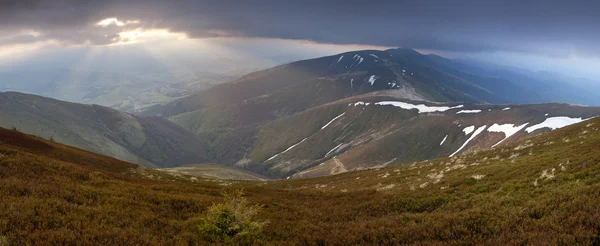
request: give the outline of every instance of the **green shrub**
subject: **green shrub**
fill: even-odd
[[[242,238],[246,240],[252,240],[258,238],[262,233],[262,229],[267,222],[257,220],[256,216],[263,206],[258,205],[249,205],[241,190],[228,193],[223,193],[226,199],[225,203],[214,204],[209,208],[199,227],[200,232],[209,240],[216,241],[225,240],[235,238]]]

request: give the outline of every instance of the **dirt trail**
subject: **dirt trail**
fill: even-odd
[[[347,168],[345,166],[342,162],[337,159],[337,157],[334,157],[333,159],[335,163],[335,167],[332,168],[330,172],[331,175],[347,172],[348,172]]]

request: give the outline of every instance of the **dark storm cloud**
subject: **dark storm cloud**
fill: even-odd
[[[562,56],[572,54],[600,56],[598,27],[600,23],[600,1],[513,0],[499,1],[472,0],[372,1],[328,1],[307,0],[303,1],[261,0],[214,1],[210,0],[187,1],[127,0],[82,1],[76,0],[17,0],[0,2],[0,31],[5,34],[25,29],[37,30],[43,33],[38,39],[51,38],[70,43],[90,42],[96,44],[110,44],[118,31],[133,27],[129,26],[118,27],[114,26],[102,28],[94,25],[97,21],[109,17],[116,17],[120,20],[141,20],[140,24],[135,27],[152,28],[166,28],[198,38],[224,36],[256,37],[312,40],[318,42],[344,44],[363,44],[389,46],[403,46],[412,48],[460,52],[469,51],[508,51],[540,53],[555,56]]]

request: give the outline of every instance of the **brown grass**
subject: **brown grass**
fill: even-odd
[[[270,182],[193,180],[186,176],[178,177],[150,170],[131,172],[133,165],[7,130],[0,130],[0,238],[11,245],[45,245],[68,244],[97,245],[206,245],[198,229],[202,216],[213,203],[222,201],[221,192],[243,188],[250,203],[265,205],[258,219],[271,221],[255,244],[339,245],[450,244],[510,245],[519,244],[542,244],[589,245],[599,242],[600,224],[600,168],[600,119],[593,119],[594,125],[587,127],[587,122],[532,139],[527,143],[530,147],[514,150],[524,141],[491,150],[457,157],[376,170],[353,172],[315,179],[275,181]],[[459,165],[467,166],[447,171],[437,184],[426,175]],[[540,179],[541,171],[556,168],[554,179]],[[472,175],[486,175],[477,181]],[[393,188],[376,190],[393,184]]]

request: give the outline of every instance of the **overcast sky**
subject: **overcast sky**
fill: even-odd
[[[600,78],[600,27],[600,1],[594,0],[583,1],[531,0],[421,0],[417,1],[389,0],[354,1],[322,0],[287,1],[283,0],[175,0],[169,1],[147,0],[105,0],[91,1],[69,0],[1,0],[0,8],[0,57],[17,57],[47,49],[59,49],[72,46],[99,46],[136,43],[159,39],[171,40],[225,38],[243,40],[249,38],[289,40],[319,44],[354,45],[345,47],[406,47],[456,57],[467,57],[492,60],[539,69],[552,69],[562,68],[590,77]],[[341,49],[331,48],[332,54]]]

